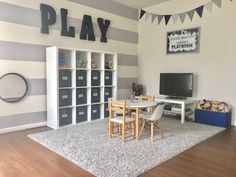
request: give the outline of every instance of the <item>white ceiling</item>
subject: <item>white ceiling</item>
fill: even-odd
[[[139,9],[154,5],[169,1],[171,0],[113,0],[111,1],[115,1],[117,2],[133,8]]]

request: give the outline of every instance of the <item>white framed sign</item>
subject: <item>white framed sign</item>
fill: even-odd
[[[173,54],[188,53],[199,52],[200,50],[200,27],[195,27],[197,28],[185,29],[184,29],[176,31],[167,32],[167,54]]]

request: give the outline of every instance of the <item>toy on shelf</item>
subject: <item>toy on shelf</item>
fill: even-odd
[[[67,58],[66,60],[64,54],[61,54],[60,52],[59,57],[59,68],[69,68],[69,64]]]
[[[231,106],[224,102],[211,100],[202,99],[204,100],[200,100],[197,105],[197,109],[201,109],[213,111],[218,112],[229,112],[231,110]]]
[[[109,61],[105,62],[105,69],[113,69],[113,62],[112,61]]]
[[[79,59],[79,62],[77,66],[79,68],[87,68],[87,61],[85,59],[81,59],[80,61]]]
[[[96,69],[97,67],[96,63],[95,63],[94,59],[91,59],[91,67],[92,69]]]

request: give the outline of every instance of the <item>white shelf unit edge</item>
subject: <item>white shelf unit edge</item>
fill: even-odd
[[[52,127],[50,128],[56,129],[60,128],[59,123],[59,108],[60,110],[59,101],[59,90],[65,88],[59,88],[59,70],[71,70],[71,75],[72,87],[64,87],[67,88],[72,89],[72,106],[64,106],[67,107],[71,107],[72,111],[72,124],[64,125],[63,127],[70,125],[74,125],[78,123],[76,123],[76,108],[82,106],[87,106],[87,121],[91,121],[91,106],[96,104],[100,106],[100,119],[104,119],[104,109],[106,102],[104,99],[104,91],[105,87],[112,87],[112,97],[117,98],[117,68],[118,63],[117,59],[117,53],[102,51],[90,50],[69,48],[55,46],[46,48],[46,67],[47,73],[46,71],[47,81],[47,126]],[[87,88],[87,103],[80,105],[76,105],[76,70],[85,70],[87,73],[87,86],[80,88]],[[98,86],[100,89],[100,102],[96,103],[91,103],[91,89],[94,88],[91,84],[91,70],[96,70],[100,71],[100,86]],[[70,64],[70,68],[59,68],[59,50],[71,52]],[[87,68],[76,68],[76,52],[85,52],[87,55]],[[99,69],[91,69],[91,61],[92,53],[99,54],[100,58]],[[112,85],[106,86],[104,82],[104,75],[105,71],[112,71]],[[112,56],[113,64],[113,69],[105,69],[105,55],[109,55]]]

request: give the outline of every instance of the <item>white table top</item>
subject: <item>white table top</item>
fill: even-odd
[[[157,105],[157,102],[149,101],[135,100],[131,101],[133,100],[126,100],[126,107],[133,108],[143,108],[152,107]]]

